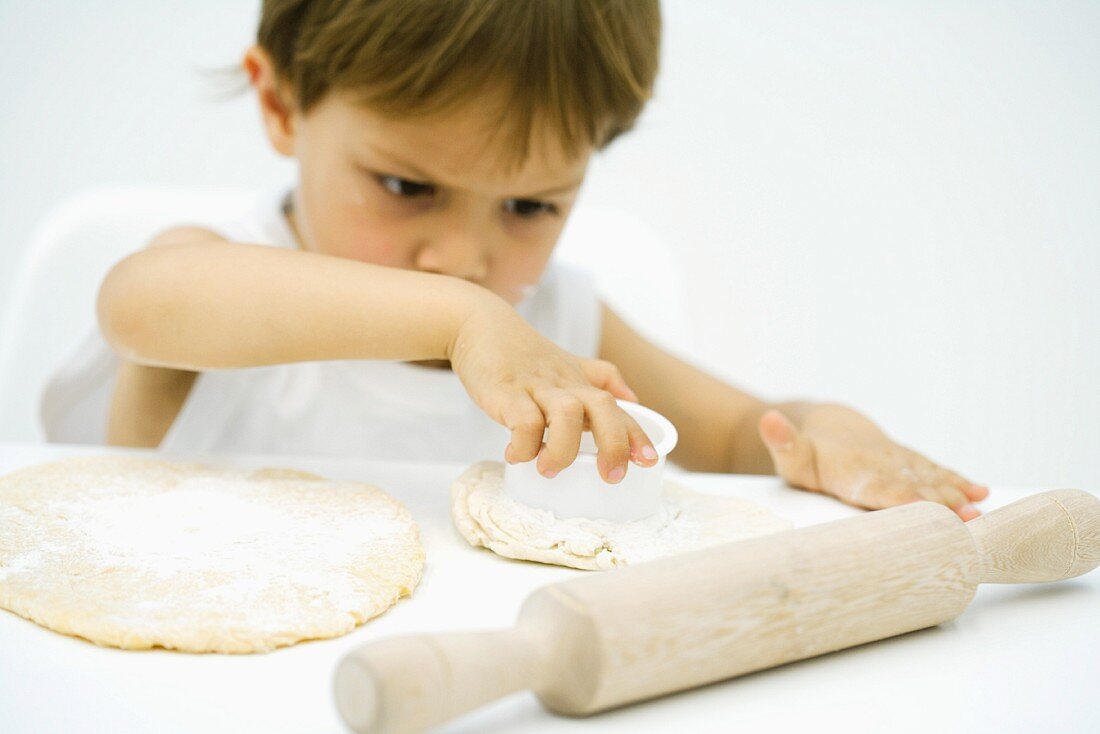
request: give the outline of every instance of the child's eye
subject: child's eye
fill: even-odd
[[[510,199],[505,201],[504,205],[506,212],[524,218],[533,218],[543,214],[557,214],[558,210],[556,206],[547,202],[525,199]]]
[[[435,187],[430,184],[417,182],[390,175],[377,175],[376,178],[380,185],[392,194],[400,197],[409,198],[425,196],[432,196],[435,192]]]

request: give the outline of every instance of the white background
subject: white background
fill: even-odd
[[[863,409],[901,440],[985,483],[1100,488],[1100,108],[1100,2],[754,2],[676,0],[665,3],[666,44],[657,97],[636,129],[594,164],[584,197],[636,213],[658,227],[680,257],[688,277],[692,329],[672,336],[696,362],[767,397],[805,396],[846,401]],[[204,70],[234,63],[254,32],[255,2],[17,2],[0,0],[0,298],[6,297],[13,269],[35,224],[60,200],[78,191],[111,184],[255,187],[288,178],[290,169],[266,150],[250,98],[212,101]]]

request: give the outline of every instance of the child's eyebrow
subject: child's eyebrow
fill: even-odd
[[[435,177],[421,170],[414,165],[382,149],[371,145],[370,148],[377,154],[388,159],[393,164],[405,169],[410,173],[423,181],[433,181]]]
[[[369,147],[377,154],[387,159],[393,164],[404,169],[424,183],[435,182],[436,177],[420,169],[416,166],[382,149],[373,145]],[[539,192],[516,196],[512,198],[538,198],[554,196],[572,191],[580,187],[583,182],[583,176],[576,180],[557,187]]]

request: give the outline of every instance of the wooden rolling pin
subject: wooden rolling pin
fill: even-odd
[[[516,690],[533,689],[546,707],[558,713],[582,715],[943,623],[958,616],[971,600],[979,583],[1047,582],[1075,577],[1100,565],[1100,500],[1084,491],[1060,490],[1036,494],[966,523],[940,504],[921,502],[552,584],[529,595],[513,629],[398,637],[365,644],[347,654],[336,669],[334,684],[337,706],[346,723],[356,732],[378,734],[421,731]]]

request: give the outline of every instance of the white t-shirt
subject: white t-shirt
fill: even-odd
[[[164,450],[182,453],[275,453],[397,460],[470,461],[502,457],[509,433],[475,406],[453,371],[398,362],[355,360],[299,363],[231,370],[212,370],[200,373],[179,413],[160,445]],[[92,329],[46,384],[40,402],[40,417],[45,438],[52,442],[105,444],[108,411],[119,360],[97,329]],[[594,358],[598,352],[601,319],[600,305],[592,278],[582,271],[552,262],[534,291],[516,309],[539,332],[576,356]],[[218,233],[228,240],[295,249],[297,245],[282,211],[283,194],[258,196],[254,207],[234,220],[195,219],[175,225],[198,226]]]

